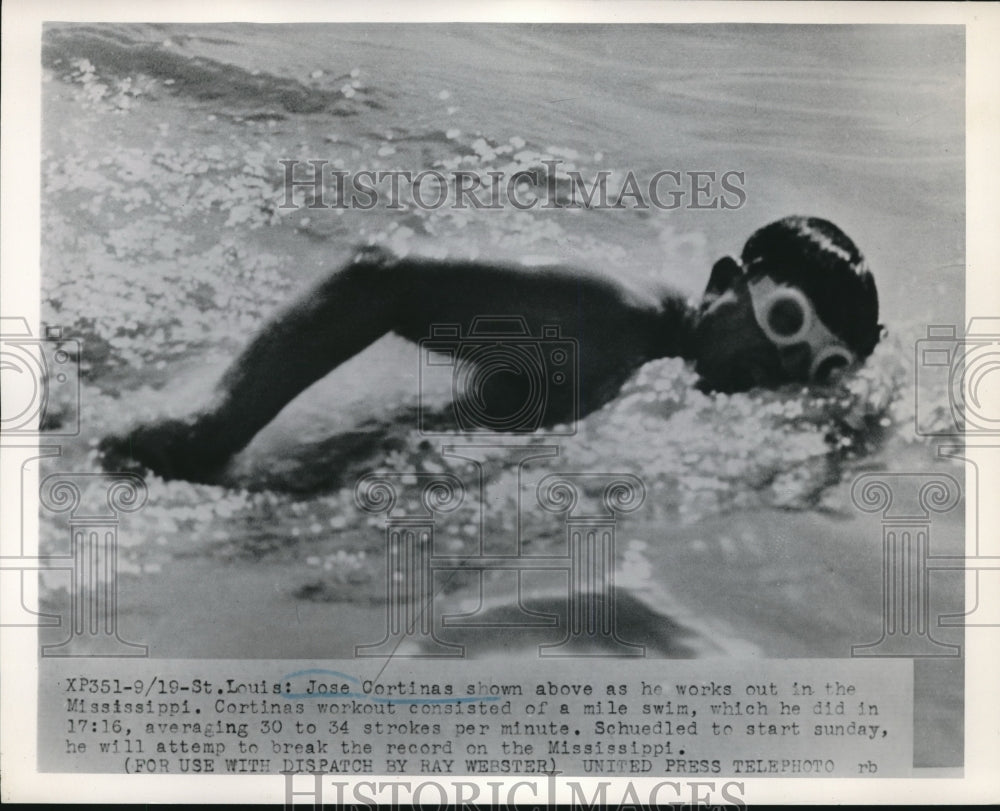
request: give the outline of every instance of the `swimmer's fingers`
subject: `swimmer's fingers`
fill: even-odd
[[[130,436],[110,435],[102,439],[98,446],[98,458],[102,468],[107,472],[136,473],[141,475],[147,472],[147,467],[135,457]]]
[[[209,482],[214,480],[224,461],[209,458],[205,452],[204,443],[200,443],[195,423],[178,420],[166,420],[139,426],[125,435],[111,435],[103,439],[98,446],[99,457],[103,468],[110,472],[152,472],[165,479],[183,479],[195,482]]]

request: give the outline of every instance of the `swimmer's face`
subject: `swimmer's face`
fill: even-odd
[[[714,267],[699,310],[699,319],[695,333],[695,368],[701,378],[701,388],[725,392],[743,391],[760,386],[773,388],[789,382],[806,382],[809,377],[811,355],[810,346],[802,344],[779,348],[769,340],[757,322],[749,289],[740,266],[730,257],[718,261]]]

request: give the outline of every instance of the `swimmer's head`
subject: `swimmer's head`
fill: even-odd
[[[779,285],[786,285],[802,291],[812,303],[820,320],[862,360],[871,354],[879,340],[882,329],[878,322],[878,296],[874,279],[862,255],[853,242],[834,224],[820,218],[788,217],[759,229],[748,239],[741,256],[744,269],[751,280],[765,275]]]
[[[878,300],[875,282],[858,248],[839,228],[824,219],[789,216],[755,231],[743,248],[740,263],[728,256],[715,264],[699,312],[695,351],[696,367],[707,388],[729,391],[794,382],[823,382],[870,356],[883,331],[878,322]]]

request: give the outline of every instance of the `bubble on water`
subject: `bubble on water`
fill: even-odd
[[[545,149],[553,156],[556,156],[571,161],[577,160],[580,156],[578,152],[572,148],[556,146],[549,146]]]

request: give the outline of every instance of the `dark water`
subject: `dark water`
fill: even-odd
[[[835,391],[754,392],[730,397],[701,395],[683,362],[668,359],[644,366],[613,405],[585,419],[554,460],[530,465],[524,480],[497,450],[485,490],[442,528],[448,554],[465,554],[475,546],[478,518],[499,550],[511,546],[518,493],[552,470],[630,472],[643,478],[647,502],[618,526],[620,584],[628,593],[631,636],[652,638],[667,616],[690,630],[692,644],[655,643],[661,653],[841,656],[879,632],[881,527],[850,504],[850,482],[865,469],[937,470],[934,448],[913,435],[914,403],[947,420],[946,386],[913,367],[913,346],[929,323],[962,323],[964,264],[964,49],[961,29],[749,26],[125,26],[50,26],[45,39],[43,206],[45,319],[69,327],[83,342],[83,434],[67,458],[91,466],[96,438],[157,414],[185,412],[204,395],[225,363],[268,314],[367,240],[440,255],[561,257],[627,276],[661,277],[692,296],[702,289],[714,258],[737,251],[753,229],[789,213],[817,214],[837,222],[865,252],[877,278],[889,335],[863,370]],[[469,472],[444,458],[398,415],[415,404],[419,358],[414,348],[390,337],[306,392],[257,438],[216,487],[149,479],[150,503],[124,530],[124,570],[137,576],[135,609],[162,601],[174,617],[149,640],[156,655],[314,655],[314,636],[288,631],[276,617],[310,611],[319,623],[328,605],[350,618],[323,642],[329,655],[350,655],[349,627],[378,627],[383,571],[381,522],[356,510],[352,480],[369,469]],[[608,169],[649,177],[661,169],[745,172],[747,201],[739,210],[613,211],[345,211],[281,209],[282,159],[325,159],[346,169],[524,169],[554,156],[587,172]],[[230,625],[226,634],[185,633],[197,611],[256,615],[272,635]],[[523,537],[542,553],[564,543],[561,524],[535,511],[520,521]],[[935,526],[942,553],[962,547],[958,514]],[[219,579],[214,598],[191,580],[197,571]],[[61,526],[43,521],[43,540],[61,544]],[[464,580],[451,587],[456,607],[472,599]],[[940,608],[961,606],[960,583]],[[960,712],[937,728],[957,734]]]

